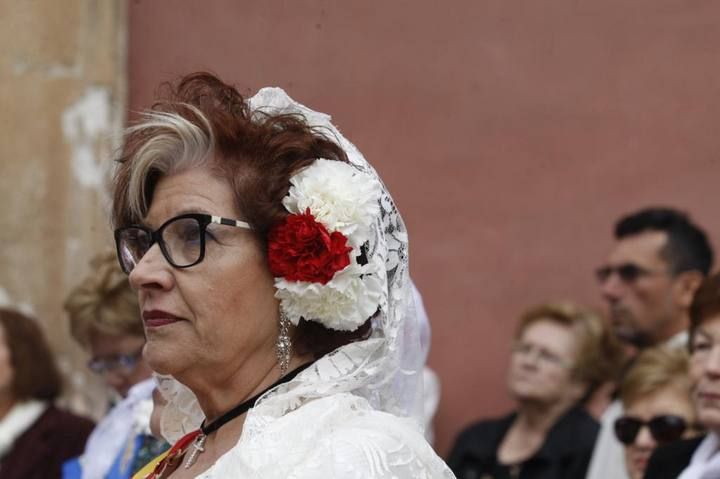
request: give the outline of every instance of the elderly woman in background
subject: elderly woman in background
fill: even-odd
[[[358,150],[341,135],[326,116],[294,102],[279,88],[264,89],[248,101],[212,74],[200,73],[186,76],[129,131],[115,179],[113,218],[119,260],[139,298],[147,339],[143,355],[154,370],[166,376],[160,387],[168,399],[161,426],[165,435],[178,426],[176,411],[199,419],[177,443],[148,477],[259,478],[391,478],[406,479],[452,477],[452,473],[425,442],[419,422],[422,393],[415,383],[423,364],[408,274],[407,235],[401,218],[383,184]]]
[[[599,427],[597,422],[582,407],[583,400],[590,396],[594,389],[611,379],[616,368],[613,359],[619,357],[618,346],[599,316],[569,304],[547,304],[530,309],[522,317],[516,333],[508,376],[509,391],[517,403],[516,411],[500,419],[482,421],[467,428],[459,436],[451,452],[448,463],[458,478],[576,479],[584,477]]]
[[[616,438],[624,444],[626,468],[631,479],[643,479],[648,460],[658,444],[665,444],[698,434],[695,429],[696,417],[691,396],[691,384],[688,372],[688,353],[683,350],[671,350],[667,348],[653,348],[644,351],[636,358],[620,384],[620,398],[623,405],[624,415],[616,420],[614,426]]]
[[[60,477],[62,463],[81,452],[87,438],[94,426],[92,422],[59,409],[52,404],[61,393],[61,378],[50,349],[36,321],[16,311],[0,308],[0,476],[4,479],[35,479]]]
[[[145,338],[137,297],[128,284],[127,277],[118,265],[116,255],[111,252],[98,255],[90,261],[91,272],[66,298],[65,307],[70,319],[71,333],[78,343],[92,354],[88,366],[95,373],[101,376],[107,385],[120,399],[92,433],[82,456],[79,460],[67,464],[64,469],[65,479],[77,477],[115,479],[129,478],[146,463],[169,446],[165,441],[150,436],[149,421],[152,404],[151,394],[156,385],[151,376],[152,372],[142,355]]]
[[[692,394],[698,421],[709,432],[704,436],[685,440],[658,447],[650,458],[645,477],[649,479],[713,479],[720,478],[720,272],[705,279],[696,294],[690,309],[690,374],[693,384]]]

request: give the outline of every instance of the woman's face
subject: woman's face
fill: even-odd
[[[720,314],[704,320],[696,329],[691,339],[692,349],[690,371],[694,384],[693,396],[698,416],[698,421],[708,429],[720,433]]]
[[[119,335],[113,335],[95,331],[90,337],[90,351],[92,355],[90,363],[98,365],[98,373],[102,375],[106,385],[114,390],[123,397],[127,396],[129,389],[136,384],[150,377],[152,372],[147,363],[142,356],[142,352],[145,342],[145,337],[127,334]]]
[[[4,396],[7,397],[8,395],[12,396],[12,385],[14,377],[14,369],[12,365],[12,361],[10,349],[6,337],[4,328],[0,325],[0,397]]]
[[[668,415],[680,416],[685,419],[687,425],[695,424],[695,415],[687,385],[681,382],[669,384],[626,405],[625,406],[624,415],[646,422],[654,417]],[[632,444],[624,446],[626,466],[630,479],[642,479],[649,459],[653,451],[658,445],[657,441],[653,438],[647,426],[641,427]],[[693,433],[693,429],[689,428],[685,430],[685,437]]]
[[[162,374],[170,374],[189,386],[226,384],[229,379],[269,373],[276,363],[274,347],[278,329],[278,304],[274,296],[274,283],[259,243],[250,231],[225,225],[210,224],[207,229],[204,259],[196,265],[182,269],[172,267],[163,256],[157,243],[152,246],[130,274],[130,284],[138,291],[147,339],[144,355],[152,369]],[[157,184],[144,225],[155,230],[169,219],[184,213],[202,213],[243,220],[243,216],[235,205],[232,190],[226,180],[218,178],[206,168],[196,168],[161,178]]]
[[[583,391],[583,386],[573,379],[572,370],[577,358],[576,336],[571,328],[549,320],[540,319],[528,325],[517,340],[512,354],[508,378],[509,390],[516,399],[522,401],[535,401],[549,404],[559,401],[571,401],[579,399]]]

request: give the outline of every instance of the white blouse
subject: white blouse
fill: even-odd
[[[236,446],[220,458],[213,466],[197,477],[204,479],[252,478],[273,479],[381,479],[425,479],[436,478],[451,479],[455,476],[426,442],[420,428],[413,419],[399,417],[372,409],[366,400],[348,393],[343,393],[316,399],[279,418],[262,416],[249,411],[240,440]]]

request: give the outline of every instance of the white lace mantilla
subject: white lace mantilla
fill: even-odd
[[[387,189],[383,184],[378,217],[374,219],[366,248],[369,265],[385,272],[381,277],[383,294],[369,339],[344,346],[318,360],[292,380],[266,393],[248,413],[238,445],[223,456],[200,478],[327,479],[360,479],[389,478],[400,479],[453,478],[452,473],[426,442],[422,434],[422,370],[425,358],[420,339],[422,324],[417,318],[408,271],[408,238],[404,223]],[[291,99],[280,88],[264,88],[248,101],[257,121],[262,121],[264,113],[274,114],[283,113],[302,115],[311,126],[343,148],[352,164],[361,171],[380,179],[355,146],[339,133],[328,115],[313,111]],[[162,420],[163,433],[173,442],[182,434],[196,429],[202,418],[196,401],[189,390],[172,379],[162,378],[159,388],[170,401]]]
[[[263,416],[259,410],[248,416],[243,434],[237,446],[219,459],[213,467],[198,477],[204,479],[216,478],[289,479],[410,479],[453,478],[452,473],[428,445],[415,421],[375,410],[362,398],[349,394],[339,394],[308,402],[298,409],[280,418]]]

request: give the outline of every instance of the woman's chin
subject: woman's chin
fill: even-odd
[[[156,347],[148,343],[145,348],[144,357],[147,363],[154,372],[165,375],[174,375],[179,371],[183,369],[183,365],[187,361],[187,357],[182,355],[181,352],[163,349],[159,347]]]
[[[720,434],[720,411],[715,408],[706,408],[700,407],[698,417],[698,421],[707,429]]]

